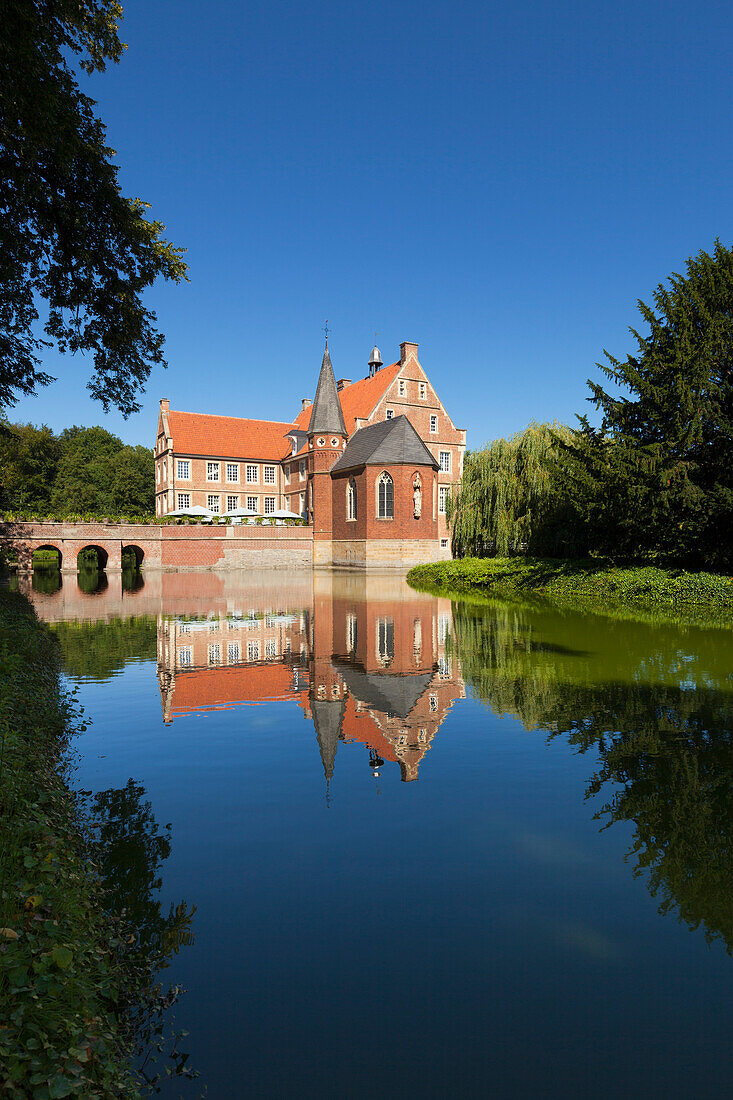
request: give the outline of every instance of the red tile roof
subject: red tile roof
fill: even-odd
[[[276,700],[307,700],[308,689],[302,671],[301,678],[302,687],[297,692],[292,688],[293,672],[290,666],[280,663],[269,663],[206,669],[196,669],[176,674],[172,711],[174,717],[200,709],[224,709],[246,702],[260,702]]]
[[[381,399],[398,374],[401,364],[397,362],[383,368],[374,375],[356,382],[339,391],[339,397],[346,425],[349,436],[354,432],[356,418],[366,419]],[[312,409],[312,404],[299,413],[295,421],[295,427],[302,431],[307,431]]]
[[[284,434],[293,428],[293,423],[258,420],[169,410],[168,416],[173,442],[173,451],[178,454],[278,461],[287,454],[291,446]]]

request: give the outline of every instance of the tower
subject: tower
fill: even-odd
[[[308,430],[308,445],[311,458],[311,480],[310,484],[314,545],[313,565],[330,564],[332,557],[331,545],[332,535],[332,491],[330,470],[343,451],[346,442],[347,434],[326,337],[326,343]]]

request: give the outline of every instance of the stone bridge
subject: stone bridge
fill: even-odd
[[[220,570],[267,567],[311,566],[313,562],[313,528],[304,526],[197,524],[188,525],[152,524],[45,522],[32,523],[1,521],[0,526],[0,546],[17,551],[18,573],[33,573],[33,551],[52,548],[59,552],[61,573],[77,573],[79,553],[92,548],[97,552],[99,566],[108,573],[121,572],[123,551],[133,552],[139,568],[145,570]]]

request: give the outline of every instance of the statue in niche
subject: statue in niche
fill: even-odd
[[[413,488],[414,516],[417,520],[421,517],[422,505],[422,488],[420,475],[416,474],[413,480]]]

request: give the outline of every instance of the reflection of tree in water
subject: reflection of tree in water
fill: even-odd
[[[155,1070],[155,1053],[161,1051],[170,1062],[168,1070],[179,1076],[192,1076],[186,1065],[187,1055],[178,1049],[178,1038],[167,1023],[168,1011],[182,991],[178,986],[165,991],[156,978],[183,946],[194,943],[194,935],[191,929],[195,907],[182,902],[165,913],[158,895],[162,882],[160,867],[171,851],[171,826],[159,828],[143,787],[130,779],[125,787],[98,792],[92,802],[92,816],[96,837],[96,860],[112,917],[120,924],[117,939],[120,968],[127,978],[123,1003],[119,1005],[130,1047],[135,1050],[142,1079],[149,1084],[155,1084],[159,1075]]]
[[[633,821],[635,873],[645,875],[652,895],[661,899],[660,912],[674,911],[691,929],[703,925],[707,940],[721,939],[733,954],[733,708],[731,642],[725,633],[689,635],[672,628],[659,629],[593,617],[566,616],[544,610],[456,604],[453,611],[453,641],[466,682],[495,712],[517,715],[528,730],[545,729],[552,737],[563,733],[581,753],[593,748],[600,753],[600,766],[588,785],[588,796],[606,793],[606,801],[595,816],[608,825],[618,821]],[[592,632],[597,640],[591,652]],[[605,632],[599,646],[598,631]]]
[[[137,617],[124,619],[115,619],[108,622],[68,621],[49,624],[60,641],[63,667],[66,674],[81,678],[86,677],[98,680],[106,680],[124,667],[128,661],[142,659],[155,661],[157,649],[157,620],[153,618]]]

